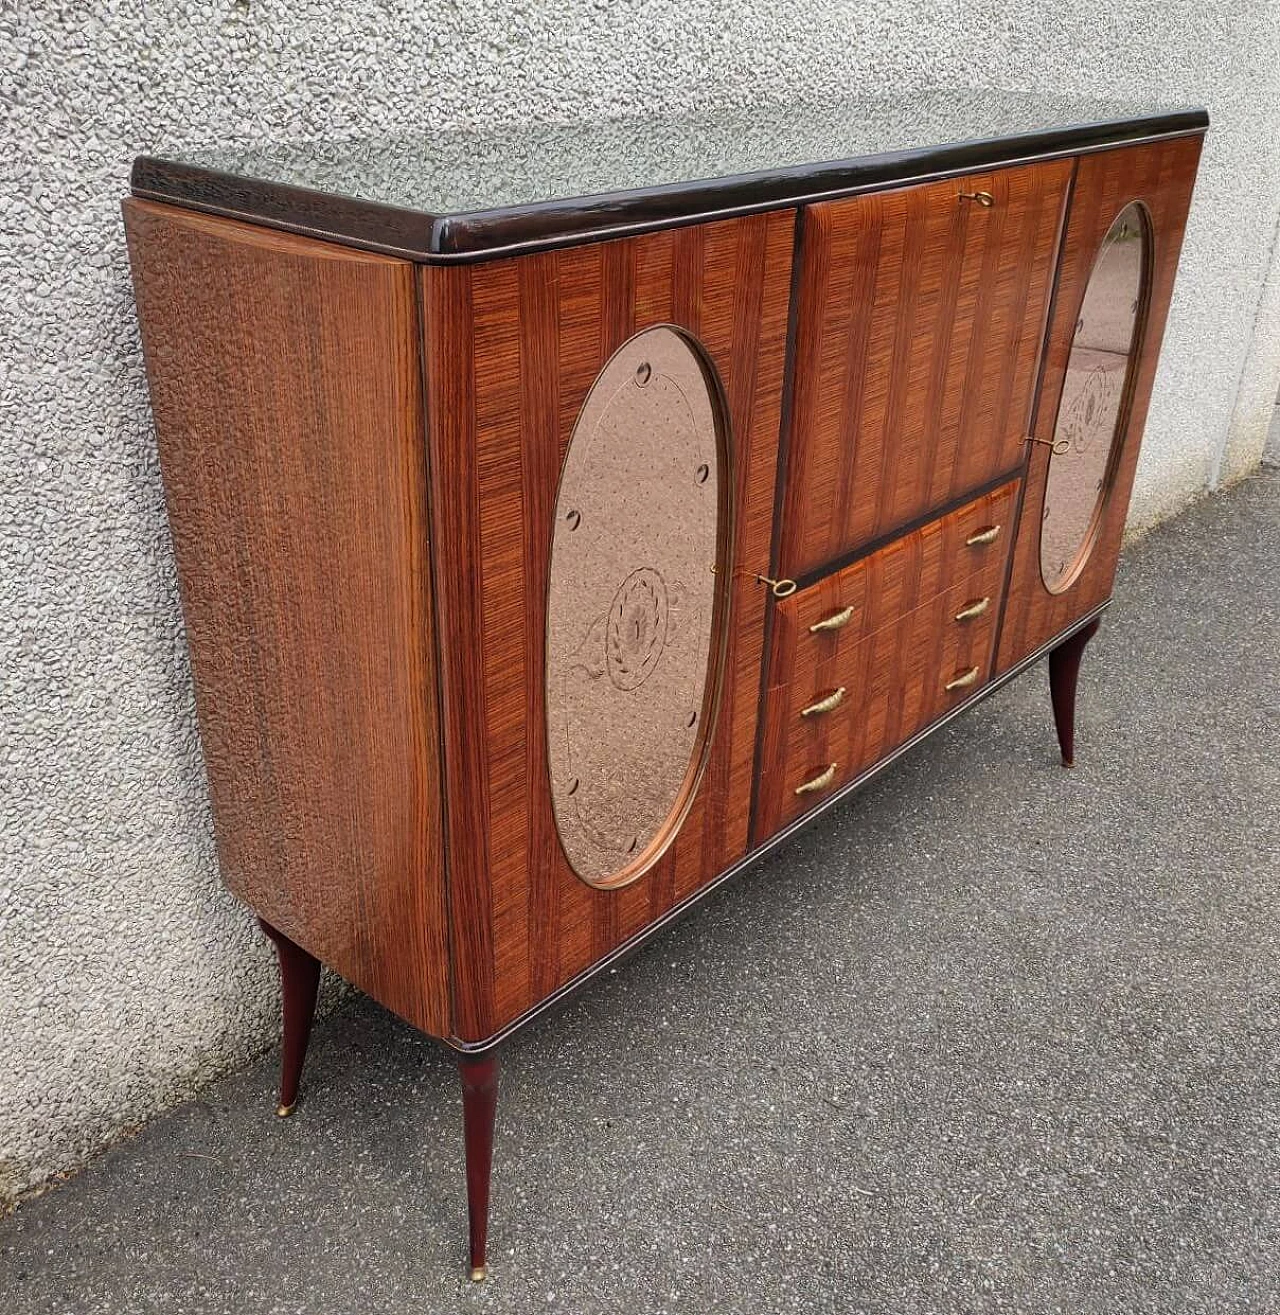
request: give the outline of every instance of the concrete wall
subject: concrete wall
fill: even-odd
[[[900,95],[929,82],[1139,93],[1207,103],[1214,118],[1138,479],[1132,523],[1144,527],[1258,460],[1280,375],[1280,297],[1267,280],[1280,201],[1280,17],[1274,4],[1085,0],[998,4],[837,3],[833,0],[644,0],[622,5],[595,0],[470,0],[465,4],[372,0],[285,5],[268,0],[106,0],[95,4],[19,1],[0,10],[0,325],[0,1013],[0,1194],[11,1194],[75,1164],[119,1130],[178,1100],[275,1037],[276,1007],[267,953],[247,914],[218,888],[190,687],[118,210],[134,153],[210,144],[406,130],[437,122],[573,119],[732,102],[748,104],[857,90]]]

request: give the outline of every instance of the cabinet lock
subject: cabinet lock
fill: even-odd
[[[1025,440],[1031,444],[1037,444],[1049,447],[1054,455],[1065,455],[1070,449],[1071,443],[1068,438],[1064,438],[1053,440],[1031,435]]]

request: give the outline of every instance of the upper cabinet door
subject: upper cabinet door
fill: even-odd
[[[794,380],[779,568],[785,576],[802,576],[1020,466],[1071,164],[1059,160],[814,205],[803,211]]]
[[[505,260],[421,269],[431,501],[442,693],[451,924],[455,957],[453,1034],[469,1042],[489,1037],[746,854],[758,714],[769,567],[795,216],[786,210]]]
[[[1037,441],[1030,454],[997,668],[1004,671],[1048,642],[1110,596],[1150,396],[1201,147],[1200,136],[1099,152],[1080,159],[1064,236],[1061,267],[1034,426]]]

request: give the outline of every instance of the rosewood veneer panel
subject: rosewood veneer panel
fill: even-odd
[[[223,877],[231,889],[286,935],[415,1025],[439,1034],[446,1023],[446,948],[432,610],[429,589],[417,315],[412,264],[154,204],[128,200],[124,209]]]
[[[1047,442],[1031,445],[1010,585],[999,642],[997,671],[1005,671],[1110,597],[1145,422],[1201,148],[1200,136],[1100,152],[1080,158],[1062,248],[1062,258],[1033,433]],[[1139,317],[1140,348],[1133,379],[1128,423],[1113,458],[1109,492],[1103,506],[1093,549],[1074,584],[1059,595],[1044,588],[1040,565],[1040,527],[1052,440],[1075,328],[1094,260],[1113,219],[1133,199],[1144,203],[1151,221],[1152,260],[1147,304]]]
[[[429,398],[428,424],[446,758],[454,978],[453,1034],[461,1041],[478,1041],[490,1036],[746,853],[766,591],[750,573],[768,573],[794,217],[786,211],[490,264],[420,269]],[[689,330],[706,349],[723,385],[731,429],[735,569],[723,691],[706,769],[688,815],[667,852],[634,883],[614,891],[593,890],[573,874],[559,845],[549,796],[544,698],[546,605],[553,508],[563,457],[583,400],[607,359],[635,332],[664,322]]]
[[[930,523],[776,605],[771,638],[754,838],[757,844],[892,751],[952,705],[979,689],[988,677],[1010,548],[1011,523],[1018,487],[1015,480]],[[796,797],[794,789],[834,762],[837,767],[826,789]],[[976,665],[979,670],[973,683],[945,692],[944,682]],[[842,688],[841,702],[831,710],[801,713]],[[957,620],[966,605],[983,605],[974,615]]]
[[[809,206],[802,214],[794,391],[779,556],[781,574],[800,577],[1017,467],[1022,457],[1060,225],[1072,163],[1058,160]],[[992,204],[964,198],[965,194],[987,194]]]

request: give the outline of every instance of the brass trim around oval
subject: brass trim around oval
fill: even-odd
[[[854,613],[854,609],[852,604],[809,626],[809,633],[817,633],[838,630],[848,623]]]
[[[832,693],[800,710],[800,716],[806,717],[831,711],[838,707],[844,700],[846,693],[846,687],[841,686]]]
[[[960,622],[981,616],[988,610],[992,601],[989,595],[967,604],[955,614],[954,621]]]
[[[830,784],[834,778],[838,765],[835,761],[817,776],[795,788],[794,795],[802,795],[807,793],[821,790]]]
[[[1001,524],[996,524],[977,531],[966,539],[966,546],[978,546],[992,543],[998,538],[1002,528]]]
[[[949,692],[957,689],[966,688],[975,684],[978,678],[980,669],[977,665],[946,683],[944,689]]]

